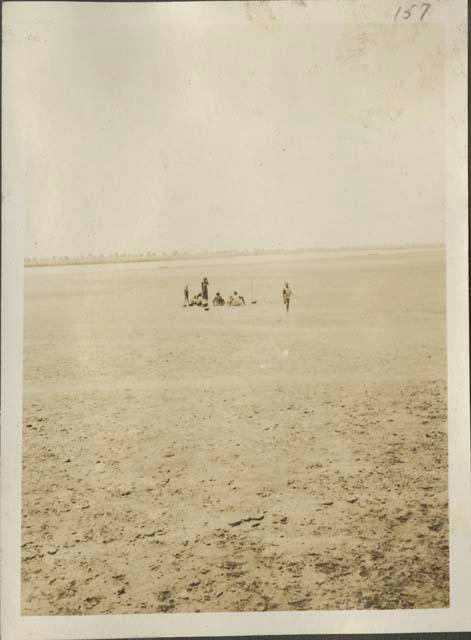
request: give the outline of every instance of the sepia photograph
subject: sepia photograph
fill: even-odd
[[[12,198],[22,221],[21,424],[20,615],[24,617],[287,612],[425,610],[450,608],[449,324],[448,235],[447,29],[434,19],[435,3],[389,7],[385,20],[314,20],[317,3],[307,1],[255,2],[148,3],[9,3],[4,20],[4,92],[9,96],[3,125],[12,139],[3,198]]]

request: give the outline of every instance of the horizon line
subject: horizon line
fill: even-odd
[[[309,247],[286,249],[278,248],[237,250],[239,249],[212,250],[173,250],[158,252],[148,251],[144,253],[129,253],[115,252],[111,254],[97,254],[41,257],[24,257],[24,266],[62,266],[82,264],[118,263],[135,262],[151,262],[180,260],[211,257],[223,257],[246,256],[292,254],[301,253],[326,253],[346,251],[356,252],[367,251],[384,251],[426,249],[446,247],[446,242],[439,242],[435,243],[416,243],[381,245],[377,244],[371,245],[348,245],[333,247]]]

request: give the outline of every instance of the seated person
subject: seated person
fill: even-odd
[[[193,296],[189,304],[189,306],[202,306],[203,299],[202,298],[202,293],[198,293]]]
[[[245,305],[245,301],[244,297],[238,294],[237,291],[234,291],[234,295],[230,297],[229,304],[232,306],[238,306]]]
[[[222,306],[225,304],[225,300],[224,299],[219,292],[217,292],[212,302],[213,302],[213,306]]]

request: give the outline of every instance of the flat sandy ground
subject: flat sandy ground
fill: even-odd
[[[164,264],[26,269],[25,277],[25,366],[23,456],[22,603],[23,614],[86,614],[154,612],[441,607],[448,606],[448,546],[445,258],[441,250],[376,254],[231,258]],[[183,308],[183,285],[197,289],[203,276],[209,277],[210,293],[238,291],[258,303],[238,308]],[[295,293],[289,315],[283,309],[280,290],[287,279]]]

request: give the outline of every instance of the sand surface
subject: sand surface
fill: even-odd
[[[25,273],[25,323],[23,465],[22,606],[23,614],[72,614],[443,607],[448,605],[448,547],[445,260],[444,250],[363,255],[243,258],[151,264],[27,269]],[[184,284],[195,290],[204,275],[210,280],[210,295],[236,290],[258,303],[239,308],[183,309]],[[287,279],[295,293],[289,315],[283,309],[280,290]]]

